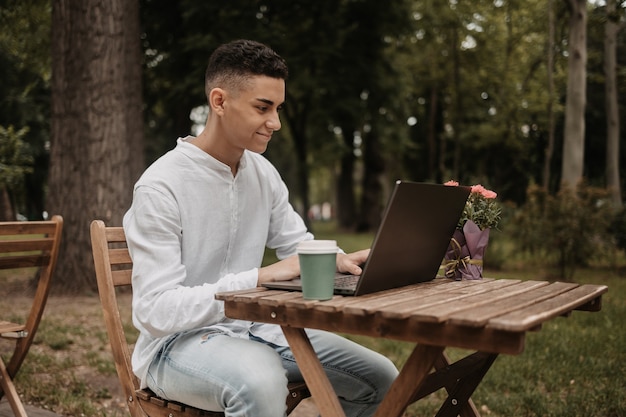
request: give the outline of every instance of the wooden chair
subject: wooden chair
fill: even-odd
[[[91,224],[91,240],[98,288],[106,326],[113,354],[117,372],[132,417],[159,416],[168,417],[191,416],[205,416],[224,417],[223,413],[200,410],[184,404],[160,398],[148,389],[140,389],[138,380],[132,370],[130,349],[124,331],[117,298],[116,287],[125,287],[130,288],[131,284],[132,261],[127,248],[125,235],[122,227],[106,227],[104,222],[100,220],[94,220]],[[289,395],[286,400],[288,413],[292,411],[301,400],[310,396],[305,383],[295,383],[289,385]]]
[[[47,221],[0,222],[0,270],[7,270],[10,275],[25,274],[34,275],[36,279],[36,286],[30,311],[23,323],[0,321],[0,337],[10,340],[15,342],[13,353],[6,366],[0,357],[0,398],[5,393],[15,416],[26,417],[25,409],[16,391],[13,381],[27,354],[37,331],[48,298],[49,290],[59,251],[62,233],[63,219],[58,215]]]

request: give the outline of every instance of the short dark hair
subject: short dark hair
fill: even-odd
[[[285,60],[268,46],[252,40],[236,40],[219,46],[210,56],[205,75],[205,92],[208,98],[209,92],[214,88],[240,88],[250,76],[261,75],[286,80],[288,76],[288,70]]]

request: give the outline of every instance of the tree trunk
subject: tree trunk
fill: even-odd
[[[441,160],[442,166],[439,165],[439,160],[437,157],[437,138],[438,134],[437,129],[437,118],[439,105],[438,100],[439,91],[436,86],[430,87],[430,95],[428,117],[427,132],[428,154],[428,178],[433,179],[445,176],[445,162]]]
[[[353,134],[354,128],[347,125],[342,125],[342,135],[346,149],[342,154],[340,160],[340,171],[337,180],[337,193],[336,197],[337,203],[336,212],[338,227],[343,230],[352,230],[355,225],[355,220],[357,215],[356,204],[356,200],[354,188],[354,174],[356,159],[354,153]]]
[[[550,178],[552,158],[554,150],[555,136],[555,118],[553,106],[554,96],[554,48],[555,26],[555,15],[554,11],[553,0],[548,0],[548,19],[549,31],[547,51],[547,67],[548,89],[548,106],[547,110],[548,122],[548,142],[545,149],[543,173],[543,186],[546,191],[550,191]]]
[[[310,207],[309,190],[309,168],[307,162],[308,150],[306,136],[304,129],[293,130],[294,137],[294,141],[296,145],[297,161],[297,181],[302,203],[300,214],[308,229],[311,229],[311,223],[308,215],[308,211]]]
[[[364,170],[359,219],[356,230],[358,232],[364,232],[375,231],[380,224],[382,214],[384,209],[382,176],[385,170],[385,164],[377,127],[374,122],[371,131],[367,133],[363,156]]]
[[[605,27],[604,58],[605,86],[607,129],[606,178],[607,176],[607,187],[610,193],[612,202],[615,207],[622,207],[622,202],[619,163],[620,148],[619,145],[620,127],[618,105],[617,74],[617,61],[616,57],[617,41],[617,35],[620,29],[619,22],[619,18],[616,14],[616,7],[615,0],[606,0],[606,9],[607,19]]]
[[[9,193],[5,187],[0,187],[0,221],[16,221],[16,216],[14,211],[13,206]]]
[[[292,135],[296,156],[296,179],[299,195],[301,202],[301,207],[294,203],[294,206],[304,221],[308,229],[311,229],[311,223],[308,215],[308,211],[310,207],[309,192],[309,167],[307,162],[308,156],[308,141],[305,127],[307,124],[307,112],[303,110],[308,107],[308,103],[304,104],[300,102],[301,108],[290,113],[289,109],[285,109],[284,119],[287,124]]]
[[[460,133],[462,128],[462,116],[464,112],[462,103],[460,61],[459,50],[459,34],[457,29],[452,29],[452,44],[449,46],[452,51],[454,65],[453,66],[453,78],[452,83],[454,91],[453,98],[453,103],[449,106],[453,109],[450,121],[452,128],[452,135],[451,140],[454,148],[453,153],[452,173],[451,178],[460,179],[460,166],[462,159],[462,146]],[[442,165],[442,169],[435,181],[440,183],[449,180],[443,176],[451,170],[444,171]],[[444,155],[445,146],[442,146],[442,155]]]
[[[586,31],[587,17],[586,0],[568,0],[570,11],[568,73],[565,125],[563,147],[562,175],[561,179],[562,185],[571,188],[576,187],[583,177],[584,159],[585,117],[586,95],[586,64],[587,60]]]
[[[96,289],[90,247],[89,224],[94,219],[101,219],[110,225],[121,225],[122,217],[131,202],[133,183],[144,168],[142,118],[141,75],[138,0],[114,0],[103,2],[96,0],[53,0],[52,20],[52,105],[50,167],[48,205],[51,214],[61,214],[64,218],[64,233],[56,277],[59,291],[76,292]]]

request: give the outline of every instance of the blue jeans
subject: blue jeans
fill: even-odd
[[[218,333],[196,332],[180,333],[169,340],[154,359],[149,369],[148,378],[149,388],[162,397],[181,402],[209,411],[224,411],[227,417],[284,417],[286,412],[287,381],[302,381],[302,377],[289,348],[276,346],[251,336],[250,340],[235,338]],[[306,330],[345,412],[348,417],[360,417],[371,416],[398,374],[397,369],[389,359],[356,343],[334,334],[322,331]]]

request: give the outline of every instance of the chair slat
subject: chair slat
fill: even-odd
[[[111,243],[112,242],[126,242],[126,239],[124,231],[122,227],[107,227],[105,231],[106,235],[106,240]]]
[[[20,239],[0,240],[0,253],[26,252],[27,251],[50,251],[54,242],[54,238],[48,238],[36,237],[38,238]]]
[[[24,326],[25,325],[6,321],[0,321],[0,334],[4,333],[15,332],[19,332],[24,330]]]
[[[132,281],[132,269],[126,269],[124,270],[112,271],[113,285],[116,287],[130,285]]]
[[[112,266],[113,265],[132,264],[132,262],[128,249],[124,248],[118,249],[109,249],[109,260]],[[131,269],[130,267],[129,265],[129,269]]]
[[[27,254],[19,256],[4,256],[0,257],[0,269],[14,269],[18,268],[41,267],[49,264],[50,260],[50,254]]]
[[[3,222],[0,231],[0,236],[21,235],[31,235],[35,234],[44,235],[50,235],[55,233],[57,229],[55,222],[45,221],[27,221],[25,222]]]

